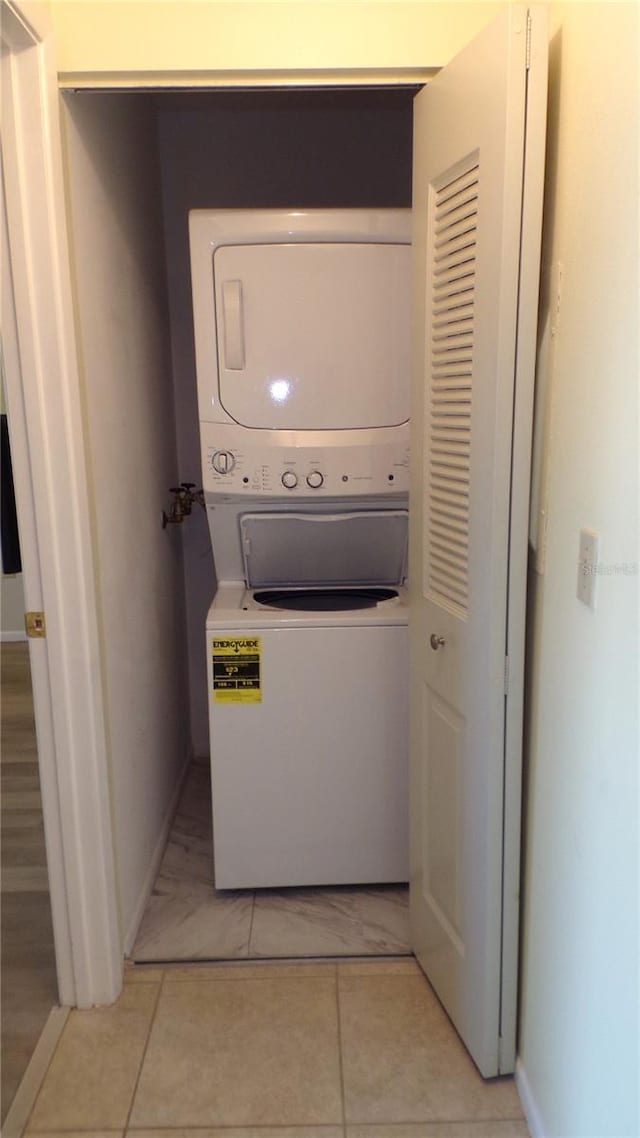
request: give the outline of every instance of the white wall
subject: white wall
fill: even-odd
[[[546,420],[541,450],[546,468],[539,499],[547,511],[546,559],[541,542],[532,585],[528,795],[520,1051],[523,1073],[538,1115],[539,1132],[551,1138],[630,1138],[639,1134],[638,1093],[638,456],[638,10],[634,4],[552,4],[549,141],[543,264],[543,325],[538,432]],[[595,613],[576,599],[578,532],[584,526],[599,532],[601,544]],[[558,308],[557,282],[563,278]]]
[[[160,141],[180,478],[202,484],[192,320],[188,238],[188,211],[192,208],[233,207],[237,208],[266,207],[403,206],[411,204],[411,94],[352,94],[220,95],[168,97],[170,109],[163,109],[163,96],[158,96]],[[198,510],[183,528],[192,734],[196,754],[208,754],[208,717],[204,627],[215,584],[206,517]]]
[[[161,530],[160,517],[177,475],[174,417],[158,161],[153,110],[144,98],[79,96],[65,99],[64,127],[70,222],[80,357],[85,387],[85,412],[95,536],[98,554],[103,666],[106,697],[113,819],[123,936],[127,944],[137,923],[178,781],[189,751],[181,545],[177,527]]]

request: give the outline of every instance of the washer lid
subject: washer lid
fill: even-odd
[[[252,428],[309,430],[376,428],[397,425],[409,419],[410,331],[410,246],[403,243],[309,243],[221,246],[214,251],[214,266],[220,402],[228,414],[240,424]]]
[[[275,513],[243,514],[239,520],[246,582],[252,588],[297,586],[399,585],[404,580],[407,554],[408,514],[406,510],[385,510],[329,514]]]

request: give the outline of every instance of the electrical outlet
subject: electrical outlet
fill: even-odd
[[[577,598],[594,611],[596,606],[596,591],[599,537],[595,532],[583,528],[579,535],[579,550],[577,588]]]

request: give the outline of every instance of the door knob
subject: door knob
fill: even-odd
[[[445,638],[434,633],[432,633],[430,637],[430,645],[433,650],[438,650],[439,647],[445,645]]]

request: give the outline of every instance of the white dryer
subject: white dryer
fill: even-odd
[[[203,480],[219,586],[206,619],[216,886],[222,888],[398,881],[408,877],[407,696],[407,610],[405,592],[408,493],[409,225],[408,211],[196,211],[189,216]]]

